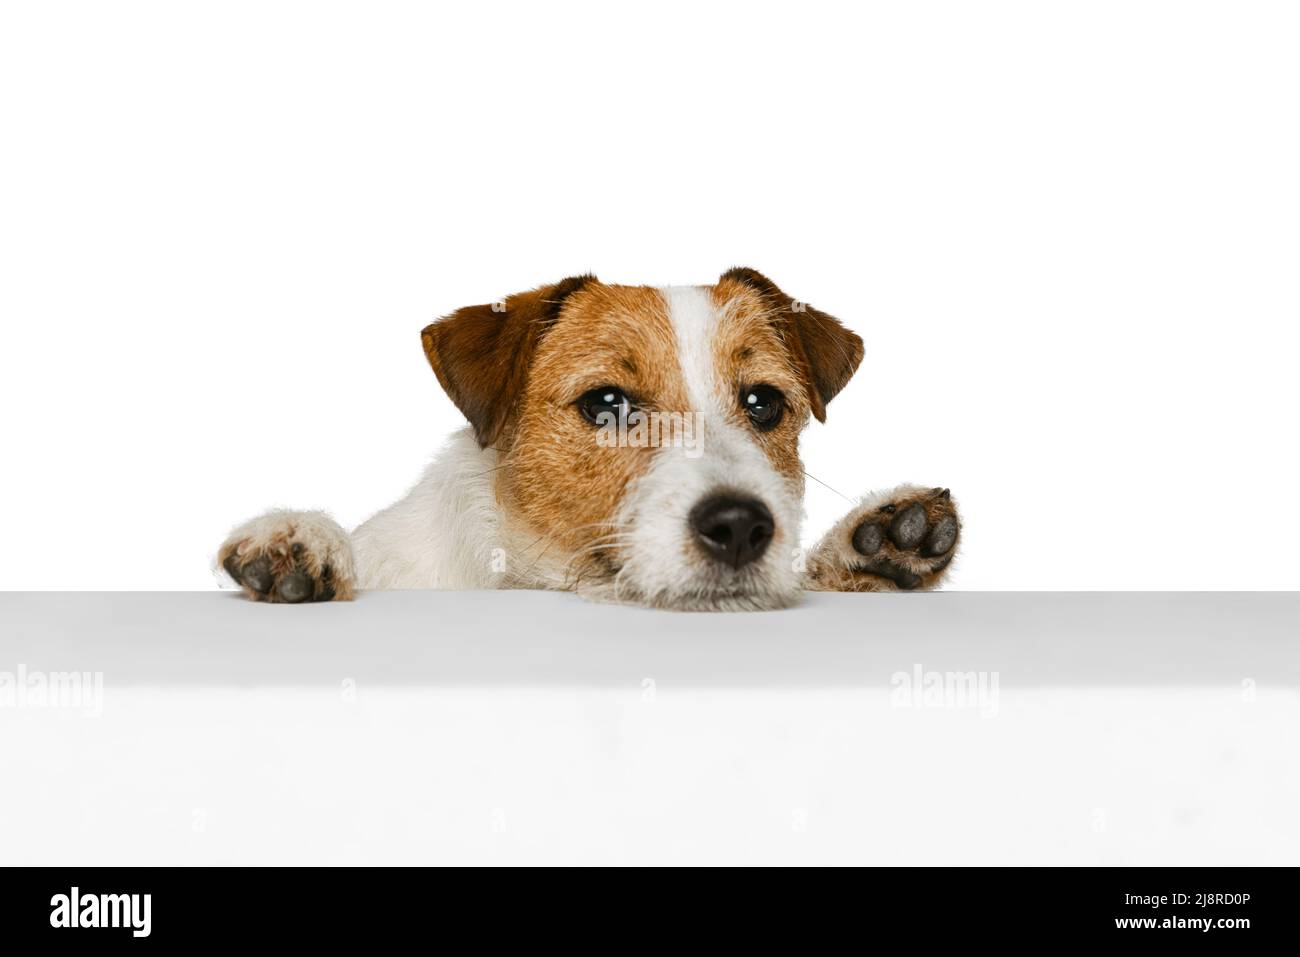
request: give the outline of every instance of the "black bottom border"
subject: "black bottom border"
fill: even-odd
[[[583,868],[542,876],[535,869],[311,868],[175,868],[7,868],[1,873],[0,922],[6,942],[142,946],[193,942],[212,945],[269,942],[373,945],[420,939],[435,943],[434,932],[495,944],[515,932],[535,946],[571,942],[621,949],[639,941],[654,946],[705,942],[809,946],[849,936],[864,943],[911,937],[917,945],[1108,940],[1185,945],[1212,941],[1223,946],[1295,939],[1294,868],[1054,868],[726,869],[625,869],[593,879]],[[113,923],[119,927],[71,927],[71,923]],[[144,895],[148,895],[148,935],[144,930]],[[73,887],[80,914],[73,922]]]

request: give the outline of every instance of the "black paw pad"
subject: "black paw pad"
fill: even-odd
[[[922,577],[911,571],[885,559],[880,559],[868,563],[861,567],[861,571],[891,580],[898,588],[905,590],[913,590],[922,583]]]
[[[856,528],[851,539],[854,549],[860,554],[867,556],[873,555],[882,547],[884,540],[884,529],[877,523],[865,522]]]
[[[262,595],[268,594],[274,582],[274,578],[269,559],[264,556],[256,559],[242,566],[239,575],[235,576],[237,581]]]
[[[311,578],[305,571],[295,570],[282,576],[279,581],[276,589],[278,598],[282,601],[288,603],[298,603],[311,599],[314,589],[314,584]]]
[[[930,557],[941,555],[949,551],[953,546],[957,537],[958,523],[954,515],[945,515],[929,533],[921,550],[923,555]]]
[[[889,537],[898,548],[914,549],[923,541],[927,530],[927,519],[924,507],[918,502],[895,514],[889,525]]]

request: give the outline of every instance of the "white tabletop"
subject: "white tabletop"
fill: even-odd
[[[131,864],[167,863],[722,862],[1205,864],[1297,863],[1300,849],[1300,593],[943,593],[928,595],[813,595],[797,610],[755,614],[686,614],[590,604],[567,595],[521,592],[397,592],[364,594],[353,604],[257,606],[232,593],[43,593],[0,593],[0,728],[8,782],[0,792],[6,863]]]

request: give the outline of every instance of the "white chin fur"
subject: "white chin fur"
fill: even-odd
[[[628,602],[684,610],[765,610],[790,606],[800,600],[802,589],[798,548],[801,516],[800,492],[777,473],[761,450],[746,437],[734,435],[729,425],[709,422],[703,433],[702,455],[691,457],[684,449],[670,446],[656,449],[651,467],[628,490],[619,517],[630,533],[620,555],[621,570],[612,581],[581,590],[585,596],[599,600]],[[722,493],[757,499],[767,506],[776,522],[773,540],[757,561],[735,570],[705,558],[694,542],[688,518],[692,508],[705,498]]]

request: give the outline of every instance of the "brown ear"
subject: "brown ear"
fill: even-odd
[[[421,336],[426,356],[444,390],[472,425],[480,446],[495,443],[507,425],[524,390],[533,352],[538,342],[558,316],[565,299],[587,283],[597,281],[594,276],[582,275],[508,297],[497,303],[464,307],[424,328]]]
[[[729,280],[741,283],[759,292],[772,312],[776,326],[808,384],[813,413],[819,421],[825,422],[825,406],[847,383],[861,362],[864,352],[862,339],[831,316],[786,295],[769,279],[755,270],[745,267],[736,267],[723,274],[720,281]]]

